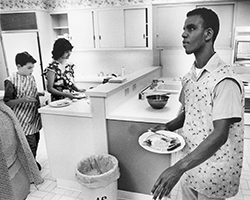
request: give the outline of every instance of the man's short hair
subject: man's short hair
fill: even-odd
[[[29,53],[25,51],[25,52],[18,53],[15,58],[15,62],[17,66],[18,64],[22,66],[26,65],[28,63],[33,63],[33,64],[37,62]]]
[[[203,26],[205,29],[210,28],[214,31],[213,38],[212,37],[213,42],[214,42],[218,34],[219,30],[219,25],[220,27],[219,20],[218,16],[213,10],[209,9],[202,7],[204,8],[197,8],[193,10],[188,12],[186,16],[188,17],[196,15],[199,15],[204,21]]]

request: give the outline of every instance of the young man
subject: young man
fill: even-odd
[[[17,68],[17,72],[15,72],[8,77],[4,82],[5,88],[4,102],[13,110],[21,124],[22,128],[23,129],[35,159],[36,156],[40,135],[39,131],[42,127],[40,114],[38,113],[38,109],[40,106],[39,96],[34,76],[32,75],[33,71],[34,65],[37,61],[27,52],[17,53],[15,60]],[[41,170],[41,165],[37,162],[39,170]]]
[[[155,127],[155,130],[163,129],[173,131],[183,127],[182,134],[186,142],[186,145],[183,150],[183,157],[177,163],[163,171],[152,188],[153,199],[160,199],[169,194],[172,189],[181,178],[182,188],[182,200],[220,200],[237,195],[242,167],[243,153],[244,115],[244,89],[241,82],[231,68],[231,67],[222,61],[214,49],[214,42],[217,36],[219,29],[219,21],[218,17],[212,10],[204,8],[199,8],[187,13],[187,18],[184,25],[183,38],[183,46],[187,54],[194,54],[195,61],[189,73],[184,76],[182,82],[182,89],[180,99],[183,106],[183,110],[179,116],[166,124]]]

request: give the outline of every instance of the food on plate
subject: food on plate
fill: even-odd
[[[70,103],[67,101],[60,101],[56,103],[58,104],[56,105],[61,106],[68,105]]]
[[[181,144],[180,140],[176,137],[170,137],[163,134],[152,134],[143,141],[143,145],[149,146],[150,147],[156,150],[163,151],[172,151],[181,146]]]
[[[73,96],[80,99],[82,98],[86,98],[86,94],[81,92],[77,92],[73,93]]]

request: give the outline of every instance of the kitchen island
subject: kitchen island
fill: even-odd
[[[47,106],[38,109],[42,116],[45,138],[49,162],[52,175],[57,181],[58,186],[71,189],[80,190],[80,185],[75,179],[75,169],[76,165],[83,157],[95,154],[109,153],[118,159],[121,172],[121,177],[118,181],[118,196],[122,198],[139,199],[137,195],[142,196],[142,199],[153,198],[149,194],[153,183],[156,179],[162,170],[171,165],[172,159],[172,155],[161,155],[149,152],[140,147],[138,143],[138,137],[149,128],[154,126],[159,123],[164,123],[175,117],[179,111],[178,94],[171,94],[167,104],[162,110],[156,110],[150,107],[146,99],[142,100],[138,100],[138,96],[139,92],[151,83],[153,79],[160,79],[160,67],[148,67],[126,77],[126,81],[122,83],[111,83],[99,85],[91,90],[86,91],[87,99],[79,100],[66,107],[60,108],[54,108]]]
[[[158,154],[147,151],[140,146],[137,139],[150,128],[154,127],[160,123],[166,123],[175,117],[178,113],[181,107],[181,105],[178,100],[179,94],[171,94],[166,106],[162,109],[153,109],[148,103],[146,99],[142,100],[138,100],[138,96],[133,97],[121,105],[107,115],[107,123],[108,145],[109,153],[118,158],[121,174],[118,184],[119,190],[123,191],[127,191],[125,195],[122,191],[120,195],[130,199],[139,199],[138,194],[145,194],[141,199],[153,198],[150,194],[153,185],[160,174],[175,161],[177,154]]]
[[[58,187],[62,186],[61,187],[79,190],[81,189],[80,185],[76,182],[74,174],[74,170],[76,167],[76,165],[83,157],[95,154],[95,146],[92,133],[92,119],[91,108],[87,99],[82,99],[75,102],[72,102],[69,106],[57,108],[58,107],[45,106],[39,109],[40,114],[41,113],[46,146],[48,155],[49,164],[51,176],[56,179]]]

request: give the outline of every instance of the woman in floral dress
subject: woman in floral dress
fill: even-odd
[[[65,98],[67,97],[71,99],[78,98],[71,93],[75,91],[78,92],[83,92],[86,90],[82,89],[79,89],[75,86],[74,81],[74,64],[72,64],[67,61],[69,58],[71,54],[73,47],[69,41],[64,38],[60,38],[55,41],[53,48],[52,55],[53,60],[45,70],[44,73],[47,80],[47,89],[50,94],[51,92],[51,100],[53,101]]]

